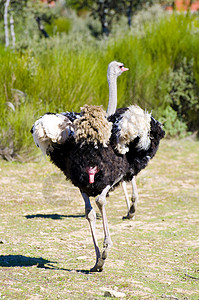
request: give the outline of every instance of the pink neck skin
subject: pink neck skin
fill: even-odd
[[[94,167],[87,167],[86,170],[87,174],[88,172],[89,178],[89,182],[90,184],[94,183],[94,180],[95,174],[99,172],[98,167],[96,166]]]

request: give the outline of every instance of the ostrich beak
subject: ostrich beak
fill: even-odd
[[[122,69],[121,67],[122,72],[126,71],[130,70],[129,69],[123,66]]]

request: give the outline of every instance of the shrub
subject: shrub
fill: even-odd
[[[187,133],[187,125],[183,122],[178,119],[177,112],[174,110],[169,106],[168,105],[162,114],[162,115],[159,119],[159,121],[163,124],[165,132],[167,137],[180,137],[180,138],[184,137]]]
[[[199,129],[199,98],[197,92],[197,87],[196,80],[194,76],[193,65],[194,67],[194,58],[187,62],[187,58],[185,57],[180,65],[170,73],[168,87],[168,93],[166,97],[171,104],[171,106],[177,113],[178,118],[187,124],[189,130],[194,130]]]

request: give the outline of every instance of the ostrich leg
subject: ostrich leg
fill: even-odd
[[[106,195],[110,188],[109,184],[96,199],[96,203],[102,215],[104,232],[104,240],[102,254],[100,254],[100,252],[99,248],[95,231],[96,219],[96,215],[95,211],[92,207],[89,198],[85,193],[81,193],[85,202],[85,211],[86,217],[89,223],[93,240],[95,250],[96,254],[96,262],[93,268],[90,269],[91,272],[95,272],[99,271],[99,272],[103,270],[103,266],[106,258],[107,258],[107,249],[111,247],[112,243],[109,232],[108,225],[105,208],[106,200]]]
[[[121,175],[113,184],[112,186],[108,185],[106,187],[102,192],[96,199],[96,203],[102,215],[104,233],[104,237],[103,248],[101,255],[99,248],[95,231],[96,219],[96,214],[94,210],[91,205],[89,198],[85,193],[81,192],[85,202],[85,209],[86,217],[89,222],[90,227],[96,254],[96,262],[93,268],[90,269],[90,272],[100,272],[103,270],[103,266],[107,257],[108,253],[108,251],[112,245],[112,241],[111,240],[109,231],[108,224],[105,207],[106,203],[106,196],[109,190],[118,182],[122,179]]]
[[[130,204],[128,195],[126,186],[126,182],[124,180],[122,183],[123,190],[124,192],[127,205],[127,211],[128,209],[127,216],[124,216],[123,219],[133,219],[135,217],[135,213],[137,205],[138,199],[138,192],[135,178],[134,176],[131,182],[132,186],[132,196],[131,200],[132,202],[130,206]]]
[[[96,254],[96,262],[95,266],[89,271],[102,271],[102,269],[100,263],[100,252],[99,248],[95,231],[96,223],[96,213],[94,209],[92,208],[89,197],[85,193],[81,192],[82,195],[85,202],[85,209],[86,219],[88,220],[90,227],[93,240],[95,250]]]
[[[96,203],[102,215],[103,225],[104,232],[104,236],[103,249],[96,265],[90,270],[93,271],[101,271],[103,270],[103,266],[108,255],[108,250],[110,250],[112,243],[109,231],[108,224],[105,207],[106,203],[106,196],[109,190],[122,179],[123,176],[122,175],[116,179],[112,185],[113,186],[107,185],[104,189],[100,195],[96,198]]]
[[[112,186],[108,185],[97,198],[96,201],[96,203],[102,215],[103,225],[104,233],[104,237],[103,248],[100,259],[98,261],[97,266],[96,264],[92,270],[93,271],[99,270],[102,271],[105,260],[107,258],[108,252],[112,245],[112,243],[109,231],[108,224],[105,207],[106,203],[106,196],[111,187]]]

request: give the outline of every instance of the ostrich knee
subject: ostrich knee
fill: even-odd
[[[96,213],[94,209],[93,208],[91,209],[85,209],[85,212],[86,218],[89,222],[90,223],[96,222]]]
[[[108,185],[96,199],[96,203],[101,213],[102,213],[102,208],[105,207],[106,203],[106,196],[108,192],[110,189],[110,185]]]
[[[96,203],[101,213],[102,213],[102,208],[105,207],[105,206],[107,202],[105,197],[100,195],[99,195],[96,200]]]

